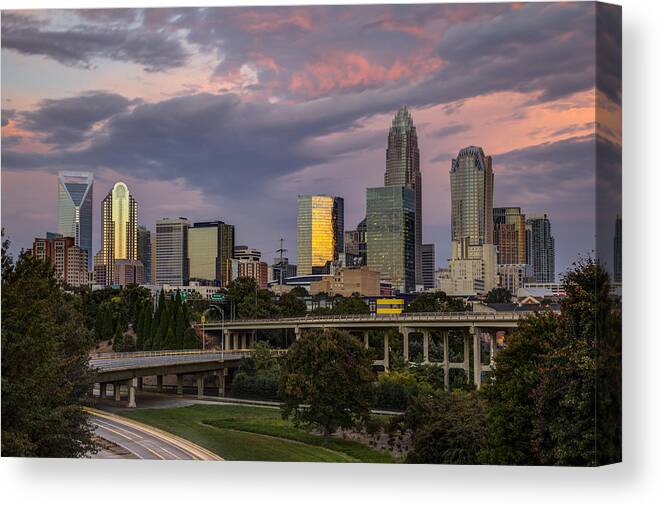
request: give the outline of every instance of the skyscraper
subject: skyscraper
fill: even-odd
[[[435,287],[435,244],[422,244],[422,268],[424,289],[429,290]]]
[[[367,193],[366,237],[368,256],[368,269],[379,272],[382,280],[390,281],[393,287],[401,292],[411,292],[415,290],[415,191],[411,188],[400,186],[388,186],[390,187],[368,188]]]
[[[417,132],[408,109],[404,105],[396,114],[392,122],[388,137],[388,146],[386,152],[386,170],[384,180],[385,186],[403,186],[414,189],[415,199],[415,285],[423,285],[422,262],[422,189]]]
[[[491,157],[485,155],[481,147],[471,146],[460,150],[456,159],[453,159],[450,172],[451,190],[451,247],[452,255],[449,266],[449,276],[442,279],[441,290],[451,295],[470,295],[486,293],[498,285],[496,248],[493,244],[493,190],[494,180]]]
[[[35,238],[33,243],[32,254],[37,259],[50,261],[54,268],[56,276],[68,285],[76,287],[88,285],[89,280],[87,251],[76,245],[74,237],[51,237],[44,238]]]
[[[525,229],[525,216],[519,207],[501,207],[493,209],[494,235],[494,243],[498,248],[497,256],[498,260],[498,264],[526,264]]]
[[[554,238],[551,234],[551,223],[546,214],[530,215],[526,221],[526,239],[527,263],[530,265],[532,277],[536,283],[551,283],[555,282],[555,245]]]
[[[152,270],[152,244],[151,231],[144,226],[139,226],[138,229],[137,243],[138,253],[138,259],[142,262],[144,269],[144,283],[148,284],[152,284],[152,278],[151,274]]]
[[[87,252],[88,262],[87,268],[91,270],[92,260],[92,238],[93,174],[85,172],[60,171],[58,175],[58,212],[59,232],[62,236],[73,237],[76,245]]]
[[[188,281],[187,254],[188,227],[191,225],[187,218],[180,217],[178,218],[164,218],[156,222],[156,244],[157,248],[156,259],[156,284],[161,286],[165,284],[179,286],[185,285]]]
[[[330,263],[337,261],[340,253],[344,251],[344,198],[327,195],[299,195],[297,206],[297,263],[298,275],[306,275],[323,273]]]
[[[354,230],[345,231],[344,244],[344,250],[345,254],[349,255],[355,259],[357,264],[362,265],[367,265],[366,240],[366,221],[364,218],[358,225],[356,229]]]
[[[114,271],[115,261],[123,259],[132,260],[137,260],[137,235],[138,207],[137,203],[126,184],[120,181],[115,184],[101,203],[102,214],[101,227],[101,254],[98,258],[100,265],[95,265],[95,270],[101,266],[105,269],[104,278],[106,284],[111,284],[114,279]]]
[[[227,286],[232,279],[232,259],[234,251],[235,231],[234,226],[220,221],[194,223],[188,230],[188,243],[187,250],[189,279],[216,286]]]

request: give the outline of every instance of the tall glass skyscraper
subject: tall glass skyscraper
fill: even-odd
[[[481,147],[470,146],[461,150],[456,159],[453,159],[450,173],[451,185],[451,235],[452,241],[460,241],[467,237],[470,246],[480,246],[484,244],[493,244],[493,188],[494,178],[492,168],[492,157],[485,155]]]
[[[526,264],[525,227],[525,215],[521,213],[521,207],[501,207],[493,209],[494,231],[494,243],[498,248],[497,256],[498,260],[498,264]]]
[[[328,263],[337,261],[340,253],[344,252],[344,198],[327,195],[299,195],[297,209],[297,272],[299,276],[321,273],[325,272]]]
[[[188,278],[205,284],[220,286],[227,286],[232,278],[232,261],[235,239],[235,226],[219,221],[194,223],[188,230]]]
[[[151,231],[144,226],[139,226],[138,229],[137,243],[138,253],[138,258],[142,263],[144,267],[144,282],[147,284],[152,284],[152,242]]]
[[[188,281],[187,243],[188,237],[188,230],[190,223],[188,219],[183,217],[177,218],[164,218],[156,222],[156,245],[157,249],[156,258],[156,285],[162,285],[166,284],[180,286],[185,285]]]
[[[60,171],[58,175],[58,231],[62,236],[75,238],[75,245],[88,252],[88,270],[92,266],[92,252],[93,174],[85,172]]]
[[[555,245],[554,238],[551,233],[551,224],[546,214],[541,215],[530,215],[526,221],[526,241],[527,263],[531,266],[533,280],[538,283],[555,283]]]
[[[413,123],[411,115],[406,107],[402,107],[396,114],[392,122],[388,137],[388,146],[386,152],[386,170],[384,180],[385,186],[403,186],[415,190],[415,285],[423,285],[422,260],[422,185],[419,158],[420,160],[416,128]]]
[[[415,291],[415,190],[400,185],[367,189],[366,241],[367,245],[367,264],[370,270],[379,272],[382,280],[387,280],[391,282],[394,289],[404,293]]]
[[[120,181],[116,183],[101,203],[102,214],[101,227],[101,233],[102,245],[99,260],[105,268],[105,282],[110,285],[114,277],[115,261],[123,259],[130,260],[138,260],[137,238],[138,206],[137,202],[130,193],[126,184]]]

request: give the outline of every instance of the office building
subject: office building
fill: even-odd
[[[403,186],[414,190],[415,200],[415,285],[423,286],[422,259],[422,187],[420,167],[420,157],[416,130],[410,113],[406,107],[402,107],[396,114],[392,122],[388,137],[388,146],[386,152],[386,169],[384,179],[384,186]]]
[[[430,290],[436,287],[435,278],[435,244],[422,244],[422,261],[423,285],[425,290]]]
[[[232,279],[232,259],[234,252],[235,230],[234,226],[220,221],[194,223],[188,230],[188,243],[187,250],[189,278],[199,283],[223,287],[228,285]]]
[[[493,187],[494,181],[491,156],[486,156],[480,147],[471,146],[461,150],[452,162],[450,173],[451,187],[451,248],[452,254],[449,264],[449,277],[442,279],[439,288],[449,295],[466,296],[483,294],[498,286],[497,257],[497,249],[493,242]]]
[[[143,263],[137,260],[120,259],[122,260],[116,260],[115,264],[113,285],[118,285],[123,287],[131,285],[139,285],[145,283],[145,269]]]
[[[499,286],[509,290],[512,294],[516,294],[519,288],[524,287],[527,273],[527,265],[524,263],[518,263],[516,264],[498,264],[497,269],[498,270]]]
[[[61,236],[73,237],[76,245],[87,252],[88,262],[88,271],[91,267],[92,255],[92,231],[93,199],[93,174],[84,172],[60,171],[58,175],[58,225]]]
[[[138,226],[138,235],[137,239],[138,243],[138,260],[142,263],[144,270],[144,284],[152,284],[152,259],[153,255],[152,250],[152,236],[151,231],[144,226]]]
[[[186,285],[188,281],[188,264],[187,260],[188,242],[188,228],[190,224],[189,220],[184,217],[177,218],[164,218],[156,221],[156,285]]]
[[[380,296],[380,274],[367,268],[365,265],[361,267],[347,268],[340,269],[333,275],[325,276],[318,281],[311,282],[309,290],[310,295],[315,295],[321,293],[325,293],[332,297],[338,295],[345,297],[349,297],[355,294],[363,296]]]
[[[498,264],[526,264],[526,259],[525,216],[519,207],[501,207],[493,209],[494,237],[494,243],[498,249],[497,256],[498,260]]]
[[[259,288],[264,289],[268,288],[268,264],[259,260],[239,259],[233,259],[236,263],[237,277],[245,277],[255,279]]]
[[[114,268],[116,260],[137,260],[137,235],[138,205],[126,184],[120,181],[115,184],[101,203],[102,216],[101,223],[101,252],[94,266],[95,274],[97,270],[106,269],[104,274],[99,273],[96,279],[103,278],[105,284],[111,284],[114,279]]]
[[[156,285],[157,275],[157,235],[154,233],[150,233],[151,251],[150,272],[149,277],[150,275],[150,285]]]
[[[338,259],[338,255],[344,250],[344,198],[327,195],[299,195],[297,206],[297,263],[298,275],[306,275],[324,272],[328,269],[328,265]]]
[[[387,186],[389,187],[367,188],[366,238],[369,269],[380,273],[381,279],[391,282],[394,289],[403,292],[411,292],[415,290],[415,190],[404,186]]]
[[[355,230],[346,231],[344,237],[344,251],[348,258],[353,259],[354,265],[367,265],[366,227],[366,221],[364,218],[358,225]]]
[[[245,245],[239,245],[234,247],[234,253],[233,257],[236,259],[241,260],[257,261],[261,260],[261,251],[249,247]]]
[[[538,215],[530,215],[526,221],[526,240],[527,262],[530,267],[531,282],[539,283],[555,283],[555,243],[551,231],[551,223],[546,214],[540,214]]]
[[[288,278],[292,278],[297,276],[297,265],[289,263],[289,260],[286,256],[281,258],[275,258],[269,270],[269,282],[274,281],[278,283]]]
[[[79,287],[89,284],[88,266],[89,264],[87,251],[77,246],[73,237],[55,237],[53,238],[35,238],[33,242],[32,253],[33,257],[42,260],[48,261],[53,265],[56,276],[66,284],[73,287]]]

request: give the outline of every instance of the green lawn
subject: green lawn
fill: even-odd
[[[120,412],[121,415],[162,429],[194,442],[216,453],[227,460],[264,461],[350,462],[363,462],[386,463],[394,461],[390,454],[375,450],[362,444],[337,438],[324,438],[296,428],[289,422],[281,419],[279,409],[244,406],[212,405],[196,405],[180,408],[131,410]]]

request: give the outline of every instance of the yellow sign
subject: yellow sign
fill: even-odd
[[[404,299],[376,299],[376,314],[401,314],[403,311],[405,303]]]

